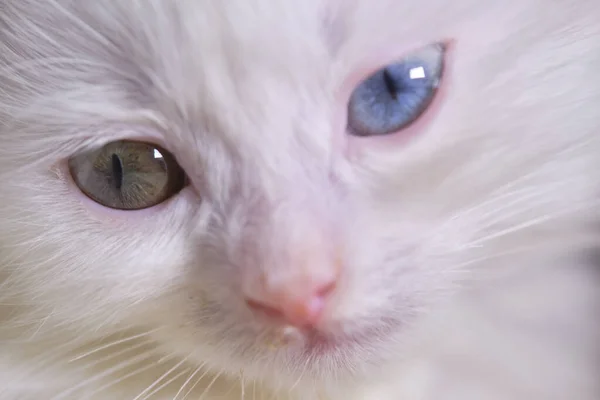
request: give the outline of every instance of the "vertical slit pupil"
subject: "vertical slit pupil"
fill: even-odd
[[[399,88],[395,80],[391,75],[387,69],[383,69],[383,78],[386,88],[394,100],[397,99],[397,95],[399,90]]]
[[[116,154],[112,154],[111,158],[112,164],[112,169],[115,186],[116,189],[121,189],[123,182],[123,166],[121,158]]]

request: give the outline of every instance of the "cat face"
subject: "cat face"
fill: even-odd
[[[541,238],[566,238],[592,214],[598,188],[590,175],[597,167],[600,84],[596,76],[600,61],[598,7],[593,1],[429,1],[269,2],[263,0],[215,2],[90,2],[55,1],[31,8],[24,0],[3,2],[0,88],[0,219],[0,273],[5,314],[4,326],[32,331],[38,339],[60,335],[87,339],[130,331],[141,332],[167,351],[174,351],[194,363],[262,376],[276,374],[293,382],[301,375],[314,378],[358,374],[402,352],[401,342],[428,312],[479,275],[518,261],[517,246],[544,248]],[[283,327],[296,324],[291,343],[281,343]]]

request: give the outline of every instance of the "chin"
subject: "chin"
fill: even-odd
[[[183,357],[191,357],[196,365],[206,365],[213,371],[224,371],[227,375],[237,377],[243,369],[245,378],[273,385],[273,382],[289,389],[297,386],[299,382],[307,382],[301,387],[343,387],[346,382],[366,381],[385,365],[396,360],[402,349],[400,344],[410,331],[410,319],[377,318],[373,321],[335,321],[324,318],[318,325],[308,328],[300,328],[259,317],[226,322],[230,329],[201,326],[181,332],[164,334],[159,339],[170,351],[174,350]]]

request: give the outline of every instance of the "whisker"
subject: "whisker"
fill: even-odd
[[[147,400],[151,398],[151,396],[152,396],[157,393],[164,388],[171,384],[178,379],[184,375],[189,372],[189,368],[185,370],[180,372],[162,384],[158,386],[153,390],[143,397],[143,400]]]
[[[183,400],[185,400],[192,392],[202,380],[209,372],[209,371],[207,368],[204,372],[196,381],[186,393],[182,399]],[[203,368],[204,364],[198,369]]]
[[[71,359],[69,362],[74,362],[78,360],[82,359],[106,349],[138,339],[146,337],[151,334],[156,332],[157,328],[153,330],[149,331],[139,334],[134,335],[124,338],[105,344]]]
[[[548,221],[559,218],[574,212],[578,209],[582,209],[584,207],[578,207],[580,208],[559,212],[552,214],[534,218],[496,232],[472,242],[471,241],[471,245],[478,246],[495,239],[501,238],[501,237],[518,232],[522,230],[536,226]]]
[[[98,381],[109,376],[130,366],[135,364],[152,358],[155,355],[152,353],[148,353],[146,354],[142,354],[120,363],[111,368],[109,368],[100,373],[89,378],[72,387],[52,398],[51,400],[58,400],[63,399],[67,396],[80,389],[90,384]]]
[[[133,346],[127,347],[118,351],[111,353],[103,357],[96,359],[92,362],[85,364],[80,368],[87,369],[92,368],[102,363],[118,357],[130,352],[135,351],[148,345],[148,343],[141,342]],[[74,361],[69,361],[72,362]]]
[[[194,378],[201,370],[203,368],[204,364],[202,364],[202,365],[195,369],[186,380],[182,385],[174,397],[173,400],[177,400],[179,396],[183,391],[185,388]]]
[[[293,392],[294,390],[301,381],[304,376],[312,359],[312,356],[309,356],[303,366],[300,374],[298,378],[293,385],[289,388],[289,393]]]
[[[245,371],[241,370],[240,375],[241,388],[241,392],[240,397],[241,395],[241,400],[245,400],[245,387],[246,383],[245,382],[245,377],[244,372]]]
[[[187,361],[187,357],[186,357],[175,365],[165,373],[161,376],[153,383],[149,386],[137,396],[132,400],[138,400],[151,390],[157,385],[166,377],[176,370]]]
[[[110,382],[99,387],[96,391],[92,392],[90,396],[101,392],[106,389],[111,387],[132,377],[156,367],[156,365],[152,363],[149,363],[133,371],[121,376],[114,380]]]
[[[200,400],[204,399],[212,387],[221,376],[223,374],[224,370],[224,369],[215,375],[215,376],[212,380],[204,390],[199,399]]]

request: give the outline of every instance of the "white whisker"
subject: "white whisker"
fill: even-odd
[[[193,391],[202,380],[209,372],[209,369],[206,369],[203,374],[201,374],[197,380],[195,382],[185,394],[182,399],[182,400],[186,400],[187,398]],[[199,368],[199,369],[203,368],[204,364]]]
[[[182,385],[174,397],[173,400],[177,400],[179,396],[183,391],[186,387],[193,379],[202,369],[204,364],[202,364],[202,365],[195,369],[186,380]]]
[[[145,396],[144,395],[143,400],[147,400],[151,398],[152,396],[172,383],[190,371],[188,369],[178,373],[174,376],[155,388]]]
[[[77,356],[77,357],[71,359],[69,362],[73,362],[89,356],[102,351],[103,350],[141,338],[146,337],[157,330],[154,330],[148,331],[143,333],[134,335],[111,342],[100,346],[92,350]]]
[[[510,234],[513,234],[522,230],[536,226],[548,221],[573,213],[578,210],[585,207],[579,207],[549,215],[546,215],[530,219],[504,229],[493,233],[489,235],[478,239],[469,244],[473,246],[478,246],[486,242],[506,236]]]
[[[246,384],[245,379],[244,372],[243,369],[240,373],[240,380],[241,392],[240,396],[241,400],[245,400],[245,386]]]
[[[165,373],[161,376],[153,383],[149,386],[137,396],[132,400],[138,400],[144,396],[144,395],[150,391],[157,385],[166,377],[179,368],[179,367],[187,362],[187,358],[184,358],[184,359],[180,361]]]
[[[92,368],[96,366],[112,359],[115,359],[122,356],[127,353],[131,352],[135,352],[139,349],[147,346],[147,343],[142,342],[119,350],[120,351],[110,352],[108,355],[95,359],[91,362],[85,364],[80,368],[85,369]]]
[[[145,354],[141,354],[137,356],[122,362],[118,364],[113,367],[103,370],[100,374],[94,375],[87,379],[74,386],[69,388],[65,391],[53,397],[51,400],[57,400],[64,399],[68,396],[80,389],[86,386],[101,380],[115,373],[138,363],[152,358],[155,355],[151,353],[147,353]]]
[[[309,365],[312,360],[312,356],[308,356],[306,361],[302,367],[301,371],[298,378],[297,379],[294,384],[290,387],[289,391],[290,393],[294,391],[297,386],[301,381],[308,368]]]
[[[212,387],[221,376],[223,374],[224,370],[221,370],[220,372],[216,374],[210,383],[206,387],[201,395],[198,400],[201,400],[205,398],[205,397],[209,392]]]
[[[120,383],[130,378],[152,369],[155,368],[155,364],[149,363],[133,371],[121,376],[116,379],[109,382],[101,386],[93,392],[89,395],[92,396]]]

